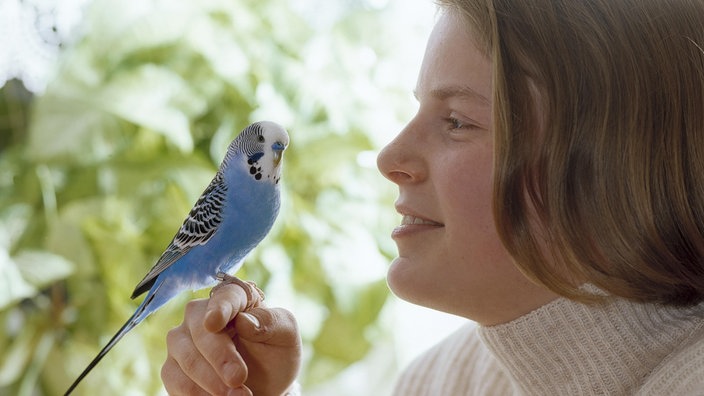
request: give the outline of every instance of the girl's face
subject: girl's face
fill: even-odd
[[[402,224],[393,231],[392,236],[398,247],[399,255],[392,263],[388,273],[388,282],[392,291],[400,297],[411,302],[467,317],[485,325],[502,323],[527,313],[553,299],[555,295],[525,278],[513,264],[496,233],[492,210],[493,138],[491,127],[492,97],[492,63],[475,46],[473,37],[460,18],[446,12],[439,20],[430,37],[420,72],[415,93],[420,105],[417,114],[390,144],[378,156],[378,167],[385,176],[400,187],[396,208],[403,217]]]

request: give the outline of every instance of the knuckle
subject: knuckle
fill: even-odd
[[[188,317],[194,314],[197,310],[200,304],[201,303],[197,300],[191,300],[186,304],[185,309],[185,316]]]
[[[178,326],[168,331],[166,336],[167,348],[171,346],[172,344],[175,345],[182,336],[183,331],[181,326]]]
[[[277,308],[273,310],[275,311],[274,315],[281,326],[290,329],[291,331],[298,332],[298,324],[296,318],[293,313],[285,309],[281,308]]]
[[[281,308],[280,308],[276,310],[281,319],[297,327],[297,321],[293,313],[285,309]]]
[[[169,358],[166,361],[162,367],[160,374],[164,387],[170,396],[193,395],[200,393],[198,387],[183,374],[176,362]]]
[[[177,356],[178,363],[182,370],[188,372],[194,371],[199,368],[199,364],[201,364],[198,359],[194,353],[182,353]]]

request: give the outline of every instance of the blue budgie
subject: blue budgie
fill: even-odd
[[[175,236],[158,261],[134,290],[132,299],[146,292],[147,296],[134,313],[67,390],[66,395],[70,394],[78,384],[115,345],[122,337],[152,313],[182,291],[200,289],[215,285],[220,281],[241,284],[251,298],[250,288],[232,275],[240,268],[245,257],[269,232],[278,214],[280,205],[280,183],[282,154],[290,141],[286,130],[274,122],[262,121],[247,126],[232,142],[214,178],[200,197]]]

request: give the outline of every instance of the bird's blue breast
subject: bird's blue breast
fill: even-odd
[[[184,283],[178,286],[198,289],[215,284],[215,275],[220,271],[232,274],[238,270],[244,258],[269,232],[279,211],[280,205],[280,195],[278,185],[268,180],[255,180],[247,168],[236,167],[236,169],[229,169],[225,176],[227,183],[226,201],[222,210],[222,221],[217,230],[206,244],[194,247],[183,257],[171,266],[167,271],[178,273],[178,278]]]

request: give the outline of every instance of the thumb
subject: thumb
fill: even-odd
[[[235,332],[241,339],[251,342],[283,346],[293,346],[298,344],[299,340],[297,324],[294,315],[287,310],[280,308],[271,308],[257,307],[244,312],[238,313],[235,319]]]
[[[213,288],[211,292],[211,296],[208,302],[206,311],[204,315],[204,327],[211,332],[218,332],[226,328],[226,327],[240,311],[244,310],[250,302],[248,300],[248,296],[243,287],[250,287],[249,285],[229,284],[221,284]],[[250,304],[256,306],[262,303],[260,294],[255,292],[253,287],[249,294],[259,298]]]

